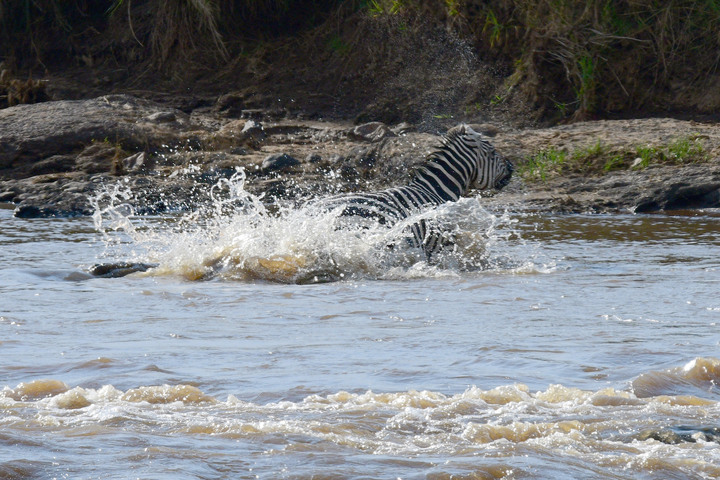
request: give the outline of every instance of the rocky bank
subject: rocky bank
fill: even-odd
[[[415,125],[404,123],[391,125],[375,122],[358,125],[334,121],[306,120],[263,110],[227,110],[227,101],[221,96],[214,105],[185,110],[133,96],[116,94],[85,100],[61,100],[0,109],[0,202],[14,205],[16,217],[72,216],[93,214],[92,198],[104,189],[120,184],[133,194],[126,199],[141,213],[158,213],[189,209],[210,199],[213,185],[241,169],[247,174],[246,189],[270,204],[279,201],[303,201],[312,196],[343,191],[377,189],[406,182],[413,170],[439,140],[439,132],[420,131]],[[680,138],[691,138],[703,143],[704,161],[680,165],[652,164],[643,168],[623,168],[602,174],[570,171],[543,179],[530,179],[518,174],[504,191],[484,201],[494,209],[567,212],[644,212],[720,208],[720,124],[665,118],[590,121],[537,129],[519,129],[493,124],[473,125],[490,137],[499,152],[521,166],[539,152],[551,149],[573,152],[601,144],[606,151],[631,152],[642,146],[662,146]],[[447,128],[456,122],[446,118]]]

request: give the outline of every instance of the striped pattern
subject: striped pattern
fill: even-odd
[[[448,132],[441,145],[420,167],[409,185],[371,193],[343,195],[326,199],[322,204],[330,209],[343,208],[341,215],[367,218],[389,227],[427,208],[458,200],[472,189],[501,189],[509,182],[513,169],[512,164],[498,155],[493,146],[478,133],[466,125],[459,125]],[[428,260],[442,248],[444,235],[423,219],[411,225],[409,241],[414,247],[422,248]]]

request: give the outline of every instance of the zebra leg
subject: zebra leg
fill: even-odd
[[[422,249],[428,262],[431,263],[441,252],[455,247],[456,243],[454,233],[441,228],[436,222],[424,219],[415,224],[411,228],[416,245]]]

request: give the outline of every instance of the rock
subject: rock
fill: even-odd
[[[371,122],[362,125],[356,126],[348,132],[348,136],[353,139],[372,142],[376,142],[383,139],[383,138],[396,136],[397,135],[384,124],[380,122]]]
[[[658,205],[658,210],[664,210],[669,211],[702,208],[715,208],[720,207],[720,181],[709,181],[706,179],[698,179],[693,182],[687,180],[680,182],[674,179],[670,182],[664,183],[659,189],[653,201]],[[641,211],[649,211],[653,209],[646,206],[644,210],[642,206],[638,206]]]
[[[242,136],[242,141],[247,143],[256,148],[259,142],[261,142],[267,138],[267,135],[263,127],[260,123],[253,120],[248,120],[245,124],[241,132]]]
[[[130,150],[152,148],[181,143],[180,133],[191,128],[189,117],[179,110],[170,112],[165,107],[127,95],[109,95],[89,100],[66,100],[16,106],[0,110],[0,168],[28,170],[28,162],[34,162],[39,158],[70,154],[86,146],[94,141],[99,142],[107,141]],[[169,123],[152,123],[144,120],[151,118],[169,120],[171,112],[176,119]]]
[[[315,153],[310,153],[306,158],[306,163],[310,163],[310,164],[322,162],[322,158],[319,154]]]
[[[366,179],[370,177],[373,168],[378,157],[378,150],[374,147],[365,147],[361,146],[352,149],[347,156],[342,159],[341,163],[340,172],[342,176],[348,179],[362,178]]]
[[[177,118],[174,112],[170,111],[168,112],[158,112],[148,115],[145,120],[152,123],[165,123],[176,122]]]
[[[121,160],[122,167],[125,172],[137,172],[143,170],[147,170],[151,169],[154,162],[150,162],[150,157],[144,152],[139,152]]]
[[[55,155],[30,165],[29,175],[39,175],[60,172],[68,172],[74,169],[76,164],[76,158],[72,155]]]
[[[411,124],[407,122],[401,122],[391,128],[392,132],[399,136],[416,130],[416,127]]]
[[[255,121],[235,120],[227,123],[207,137],[205,141],[204,149],[221,150],[237,148],[241,148],[247,142],[252,143],[261,139],[265,136],[261,126]]]
[[[76,174],[50,174],[35,176],[15,183],[12,190],[18,194],[11,200],[16,203],[15,216],[20,218],[63,217],[81,216],[93,214],[93,210],[89,200],[89,196],[93,190],[90,182],[75,180]]]
[[[78,156],[76,160],[76,165],[78,169],[86,173],[91,174],[111,172],[113,159],[117,156],[120,147],[103,142],[97,142],[85,148]]]
[[[506,188],[501,195],[483,200],[486,204],[506,206],[512,204],[533,210],[578,213],[630,212],[639,213],[707,208],[720,208],[720,162],[711,162],[681,166],[668,165],[632,171],[614,171],[600,177],[585,177],[579,176],[563,179],[552,178],[546,181],[528,185],[513,181]],[[568,194],[572,194],[572,202],[567,202]]]
[[[14,212],[14,216],[18,218],[38,218],[61,217],[68,217],[87,216],[93,214],[88,205],[81,207],[65,203],[60,204],[47,204],[40,206],[29,204],[22,204],[17,206]]]
[[[234,155],[240,155],[238,156],[246,155],[248,154],[248,150],[246,148],[237,146],[233,146],[228,149],[228,152]]]
[[[13,191],[0,191],[0,203],[8,203],[13,202],[13,200],[17,197],[17,193]]]
[[[239,166],[249,175],[245,186],[248,192],[286,198],[352,190],[374,190],[407,183],[413,171],[440,140],[436,134],[404,123],[391,128],[386,123],[372,122],[350,128],[345,124],[283,121],[264,125],[254,120],[233,120],[203,117],[195,112],[193,119],[204,127],[193,127],[183,112],[120,94],[91,100],[25,105],[0,111],[0,201],[13,201],[17,207],[16,215],[26,217],[87,215],[93,213],[87,197],[104,185],[118,182],[112,175],[130,174],[122,182],[132,193],[131,206],[139,213],[159,213],[192,208],[209,200],[208,185],[233,175]],[[720,129],[717,125],[662,119],[582,122],[548,128],[519,130],[497,129],[491,123],[472,126],[490,137],[498,152],[520,166],[540,150],[551,148],[573,152],[602,142],[609,151],[630,152],[624,163],[630,165],[635,146],[669,142],[684,137],[701,138],[706,156],[702,163],[683,165],[651,165],[645,168],[611,170],[600,175],[567,174],[524,184],[520,174],[498,195],[480,200],[490,207],[566,212],[636,212],[692,208],[720,207]],[[281,175],[257,176],[278,171]],[[164,144],[183,148],[164,148]]]
[[[287,117],[288,113],[286,109],[282,108],[272,108],[274,109],[265,110],[263,117],[272,120],[279,120]]]
[[[17,207],[14,212],[14,216],[18,218],[42,218],[46,217],[53,216],[52,213],[44,209],[42,209],[34,205],[23,205]]]
[[[238,171],[234,168],[230,168],[214,167],[209,170],[204,172],[197,177],[197,181],[212,185],[216,184],[220,179],[230,179]]]
[[[8,168],[12,165],[15,159],[19,157],[21,152],[20,147],[17,143],[7,140],[2,138],[2,135],[0,135],[0,169]]]
[[[343,163],[345,159],[345,156],[338,154],[333,154],[328,158],[327,163],[330,165],[338,165]]]
[[[221,126],[217,133],[218,134],[229,136],[236,136],[241,135],[245,127],[248,123],[248,121],[242,120],[233,120]]]
[[[289,195],[289,183],[287,179],[281,178],[274,178],[259,182],[262,192],[268,197],[273,198],[287,198]]]
[[[150,269],[157,267],[157,264],[118,262],[120,263],[98,264],[89,269],[89,273],[93,276],[103,278],[119,278],[133,273],[144,272]]]
[[[264,159],[261,165],[261,170],[265,173],[288,170],[295,166],[300,164],[301,162],[293,157],[285,153],[281,153],[279,154],[274,154],[269,156]]]
[[[265,115],[265,111],[261,109],[245,109],[241,111],[240,117],[246,119],[252,119],[257,120],[262,119]]]
[[[474,130],[488,137],[494,137],[502,131],[498,127],[492,124],[486,123],[481,124],[470,124],[470,127]]]
[[[245,122],[245,123],[241,131],[242,133],[247,134],[254,134],[259,133],[263,131],[263,126],[258,122],[253,120],[249,120]]]
[[[244,95],[236,92],[232,92],[220,96],[215,104],[215,110],[223,113],[229,117],[237,117],[241,116],[244,106]]]

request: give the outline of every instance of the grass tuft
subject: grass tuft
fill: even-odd
[[[564,150],[560,150],[550,146],[550,148],[542,150],[536,154],[530,157],[518,167],[518,174],[523,178],[530,180],[539,180],[543,181],[547,180],[549,175],[555,176],[567,161],[568,155]]]
[[[619,170],[641,170],[653,165],[682,165],[709,161],[709,156],[705,150],[702,137],[691,136],[676,139],[666,145],[641,145],[627,149],[613,149],[599,142],[591,146],[569,152],[552,147],[546,148],[527,158],[518,167],[518,174],[527,181],[544,181],[564,175],[577,174],[596,176]]]

